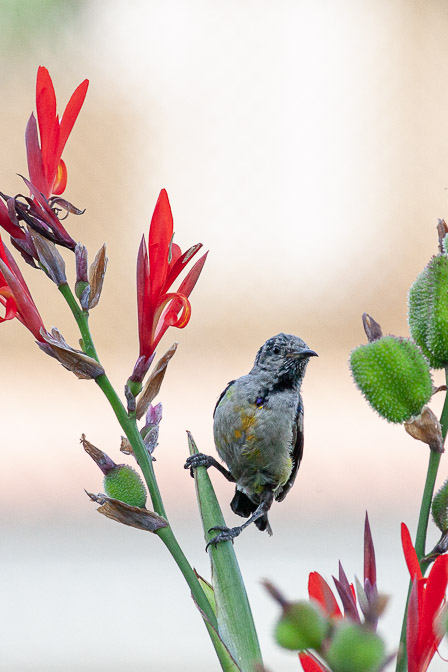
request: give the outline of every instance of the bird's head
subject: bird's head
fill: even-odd
[[[272,376],[272,378],[278,380],[278,384],[291,385],[300,384],[310,357],[317,356],[316,352],[310,349],[306,343],[298,337],[281,333],[266,341],[257,354],[252,372],[258,372],[262,371]]]

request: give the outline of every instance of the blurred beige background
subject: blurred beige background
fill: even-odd
[[[94,254],[105,240],[110,262],[101,304],[92,312],[91,325],[99,354],[116,388],[121,391],[136,359],[135,259],[140,237],[146,233],[159,190],[167,188],[174,214],[176,241],[184,248],[201,240],[211,254],[192,299],[192,320],[185,331],[169,330],[159,349],[159,355],[175,340],[181,342],[162,389],[164,416],[155,466],[171,522],[192,563],[206,576],[210,574],[191,481],[182,467],[187,453],[185,430],[190,429],[203,452],[213,451],[211,414],[218,395],[228,381],[248,371],[259,346],[279,330],[300,335],[320,356],[310,363],[304,388],[306,436],[305,457],[293,492],[272,510],[273,539],[249,529],[236,543],[267,663],[272,672],[298,670],[297,658],[276,648],[271,633],[277,611],[258,582],[269,577],[292,598],[305,597],[308,572],[318,570],[330,580],[340,558],[349,576],[362,575],[362,535],[364,514],[368,509],[377,550],[379,589],[392,596],[382,630],[392,651],[397,639],[408,580],[399,542],[400,521],[415,529],[428,456],[426,448],[375,415],[352,384],[347,364],[351,348],[365,341],[360,314],[370,312],[389,333],[407,335],[406,306],[408,288],[436,248],[436,219],[448,216],[448,6],[444,1],[356,0],[226,0],[0,1],[1,191],[11,194],[24,191],[18,173],[26,173],[23,133],[34,104],[37,65],[48,66],[55,85],[60,113],[76,85],[87,76],[91,82],[85,105],[64,153],[70,182],[64,195],[87,213],[67,221],[70,233]],[[2,671],[218,670],[206,633],[170,558],[156,539],[98,517],[82,490],[102,491],[101,476],[78,445],[81,433],[119,461],[120,429],[94,383],[80,382],[38,351],[30,334],[18,322],[1,325],[3,462],[0,474]],[[56,324],[74,346],[79,338],[61,297],[43,275],[24,269],[47,328]],[[212,475],[229,524],[237,523],[228,506],[233,489],[216,474]],[[430,670],[445,669],[436,658]],[[448,471],[443,458],[439,481]]]

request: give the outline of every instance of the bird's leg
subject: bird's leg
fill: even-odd
[[[209,529],[209,531],[216,530],[220,531],[220,533],[211,539],[206,546],[206,551],[210,545],[215,545],[224,541],[233,541],[233,539],[240,535],[243,530],[258,519],[264,515],[267,514],[270,509],[274,499],[274,494],[272,490],[267,490],[262,494],[260,503],[255,511],[245,523],[240,526],[230,528],[222,526],[215,526]],[[268,531],[270,530],[270,526],[267,527]]]
[[[190,469],[190,474],[193,478],[193,469],[202,466],[207,469],[212,466],[216,468],[220,473],[224,475],[227,480],[234,483],[235,479],[230,472],[221,465],[216,459],[211,456],[206,455],[201,453],[196,453],[187,458],[186,462],[184,466],[185,469]]]

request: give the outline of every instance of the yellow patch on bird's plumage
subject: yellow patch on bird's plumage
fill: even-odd
[[[293,466],[292,459],[289,457],[285,464],[280,480],[280,484],[283,485],[287,482],[289,477],[291,473],[292,467]]]
[[[241,427],[242,431],[246,431],[255,424],[256,420],[255,416],[255,412],[253,410],[249,411],[245,410],[240,412],[241,423]]]
[[[243,433],[239,430],[235,430],[234,433],[235,438],[239,439],[240,437],[241,439],[242,434]]]

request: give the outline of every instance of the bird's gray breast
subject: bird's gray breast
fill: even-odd
[[[265,382],[256,375],[249,374],[232,383],[223,395],[216,408],[214,422],[214,437],[217,450],[220,456],[227,464],[239,487],[249,495],[260,495],[267,486],[276,490],[288,480],[292,466],[291,453],[297,412],[300,396],[298,391],[292,389],[268,392]]]

